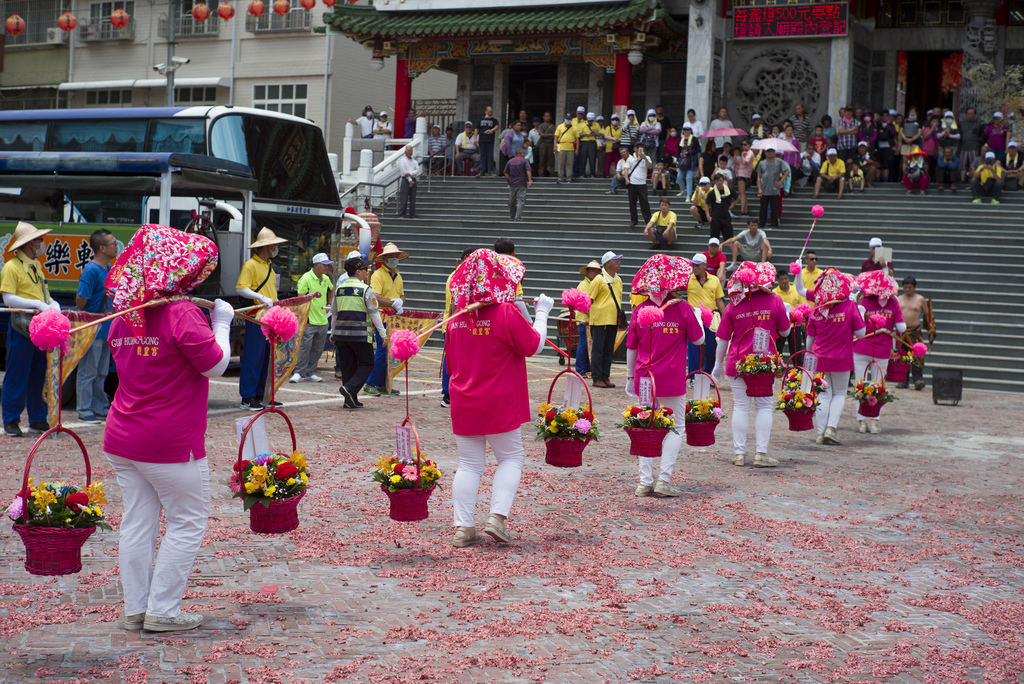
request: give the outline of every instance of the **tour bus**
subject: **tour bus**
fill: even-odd
[[[158,223],[200,232],[217,241],[221,255],[219,268],[198,293],[204,296],[233,296],[236,279],[256,233],[265,225],[286,240],[274,262],[281,298],[295,292],[298,279],[309,269],[313,254],[322,251],[335,257],[356,243],[343,221],[337,186],[321,130],[305,119],[269,111],[237,107],[208,107],[77,109],[0,112],[0,247],[4,252],[19,219],[52,231],[45,237],[46,255],[42,260],[52,293],[66,306],[72,306],[79,276],[92,254],[87,237],[98,228],[111,229],[122,247],[142,223]]]

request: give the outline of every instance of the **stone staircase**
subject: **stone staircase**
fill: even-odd
[[[920,293],[932,299],[939,334],[925,367],[963,368],[965,388],[1024,393],[1024,253],[1024,193],[1005,193],[1001,205],[971,204],[969,190],[907,197],[901,184],[878,184],[864,194],[848,193],[841,202],[831,195],[814,202],[810,189],[801,189],[785,200],[781,228],[768,231],[776,267],[783,270],[798,255],[811,224],[811,206],[819,202],[825,209],[809,245],[818,252],[821,264],[856,274],[867,255],[868,239],[878,236],[894,250],[895,277],[916,276]],[[443,181],[436,177],[420,185],[416,220],[397,219],[394,204],[381,210],[383,240],[393,241],[413,255],[402,266],[410,308],[442,310],[444,283],[464,247],[490,247],[496,237],[510,237],[528,270],[523,285],[527,298],[542,292],[554,296],[579,282],[578,268],[608,250],[623,254],[621,274],[628,290],[633,274],[653,252],[638,230],[630,230],[626,195],[606,196],[607,180],[580,180],[570,185],[556,185],[552,178],[540,178],[528,193],[523,224],[507,221],[507,187],[503,178],[449,178]],[[695,230],[684,199],[672,197],[673,210],[680,216],[680,237],[672,253],[688,257],[706,248],[707,233]],[[734,228],[743,229],[744,219],[734,219]]]

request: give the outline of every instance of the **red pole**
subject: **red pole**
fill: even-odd
[[[412,81],[408,73],[408,60],[400,58],[396,60],[394,129],[393,134],[395,138],[405,138],[405,125],[408,111],[411,106],[411,91]]]
[[[632,84],[632,66],[628,60],[627,52],[616,52],[615,57],[615,81],[613,101],[613,114],[617,114],[623,124],[626,120],[626,112],[630,107]]]

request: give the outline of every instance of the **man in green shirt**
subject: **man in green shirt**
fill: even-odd
[[[318,253],[313,257],[311,270],[304,274],[298,282],[297,291],[299,295],[316,294],[310,303],[307,324],[304,331],[295,367],[295,372],[289,382],[321,382],[322,378],[316,374],[317,366],[324,350],[328,332],[328,316],[327,311],[332,299],[332,280],[328,275],[332,262],[325,253]]]

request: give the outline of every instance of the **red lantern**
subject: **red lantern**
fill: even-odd
[[[335,6],[337,0],[323,0],[325,6],[329,8]]]
[[[17,14],[12,14],[5,22],[6,32],[12,35],[17,35],[23,32],[25,28],[25,21]]]
[[[307,12],[313,9],[316,4],[316,0],[300,0],[300,4]]]
[[[248,13],[253,16],[258,17],[262,15],[265,10],[265,6],[263,0],[251,0],[248,5]]]
[[[66,32],[69,32],[75,29],[77,25],[77,18],[69,11],[65,11],[58,19],[57,23],[58,27]]]
[[[231,2],[224,1],[219,4],[217,11],[219,17],[226,21],[233,18],[235,14],[235,10]]]
[[[283,15],[289,13],[291,9],[291,6],[289,0],[276,0],[273,4],[273,9],[275,13],[279,15]]]
[[[209,8],[205,2],[198,2],[192,7],[191,15],[196,22],[201,22],[205,21],[209,18],[210,14]]]
[[[110,19],[112,25],[118,29],[126,27],[130,21],[130,16],[124,9],[115,9],[112,13]]]

